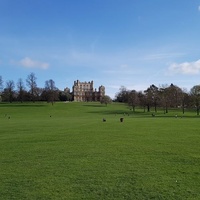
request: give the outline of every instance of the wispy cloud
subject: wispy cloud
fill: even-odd
[[[171,64],[168,69],[171,74],[181,74],[192,75],[199,74],[200,72],[200,58],[199,60],[192,62],[176,63]]]
[[[128,76],[137,75],[141,73],[140,69],[139,69],[135,66],[134,65],[132,66],[125,64],[120,64],[122,65],[117,66],[119,65],[115,65],[115,67],[110,67],[110,69],[105,69],[102,71],[104,74],[111,75],[117,77],[115,76],[119,76],[120,79],[122,76],[126,76],[126,77]]]
[[[198,9],[200,12],[200,6],[199,4]]]
[[[123,63],[128,62],[129,65],[132,64],[133,57],[124,56],[124,54],[112,52],[105,54],[107,53],[98,53],[90,51],[84,51],[73,49],[74,50],[70,50],[64,54],[53,56],[57,61],[57,62],[61,62],[65,64],[65,65],[83,67],[95,68],[105,70],[110,69],[114,69],[115,72],[116,70],[116,65],[117,67],[121,66],[121,68],[123,68],[127,67],[127,65],[123,65]],[[130,60],[131,58],[131,62]]]
[[[26,57],[22,59],[18,62],[17,61],[18,65],[22,66],[26,68],[37,68],[45,70],[49,68],[49,63],[38,61],[32,59],[28,57]]]
[[[178,57],[180,57],[184,55],[183,53],[159,53],[155,54],[150,54],[143,57],[144,60],[159,60],[171,58]]]

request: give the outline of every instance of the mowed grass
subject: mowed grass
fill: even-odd
[[[175,110],[165,114],[160,110],[155,117],[151,117],[151,113],[144,113],[140,109],[134,114],[123,104],[113,104],[106,106],[96,103],[71,103],[57,103],[52,106],[46,103],[24,103],[0,104],[0,199],[48,199],[86,199],[167,199],[200,199],[200,118],[196,116],[195,112],[186,112],[183,116],[180,112]],[[120,117],[124,117],[124,123],[119,122]],[[102,118],[106,118],[106,122],[102,122]],[[177,114],[177,118],[173,117]]]

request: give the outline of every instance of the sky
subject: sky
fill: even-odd
[[[0,76],[2,76],[5,86],[7,81],[12,80],[16,83],[21,77],[26,86],[26,79],[29,74],[33,72],[37,78],[37,83],[38,87],[44,87],[45,81],[51,79],[55,81],[55,86],[62,90],[67,87],[72,90],[72,86],[75,80],[79,80],[82,82],[94,81],[94,87],[98,89],[99,85],[104,85],[106,89],[106,94],[113,98],[121,86],[125,87],[129,90],[143,91],[153,84],[157,86],[174,84],[189,91],[193,86],[200,84],[200,0],[0,0]]]

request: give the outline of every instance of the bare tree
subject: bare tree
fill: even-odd
[[[194,106],[196,107],[197,115],[199,115],[200,109],[200,85],[196,85],[192,87],[190,91],[190,93],[192,100]]]
[[[22,79],[20,78],[17,83],[18,93],[18,100],[22,103],[23,102],[25,93],[26,93],[24,84]]]
[[[153,84],[148,88],[144,92],[146,96],[146,100],[148,113],[149,111],[150,113],[150,107],[153,106],[154,106],[155,113],[156,111],[157,113],[157,108],[159,97],[158,87],[157,87]]]
[[[163,85],[159,88],[159,92],[160,102],[164,109],[164,113],[168,113],[168,110],[170,102],[169,89],[168,85]]]
[[[189,104],[190,100],[189,95],[187,91],[187,89],[183,88],[182,91],[181,98],[181,102],[182,112],[184,115],[185,111],[185,109],[188,105],[189,107]]]
[[[172,84],[167,88],[168,92],[169,105],[170,107],[179,108],[177,107],[181,105],[182,97],[182,93],[183,93],[182,89],[177,86],[173,84]]]
[[[59,96],[58,90],[55,85],[55,82],[51,79],[46,81],[45,82],[45,91],[47,96],[45,97],[47,97],[47,101],[52,103],[53,106],[54,101],[58,99],[58,94]]]
[[[150,88],[146,88],[148,89],[144,91],[144,92],[146,99],[147,112],[150,112],[150,109],[152,105],[152,94]]]
[[[2,96],[3,86],[3,80],[1,75],[0,78],[0,102],[2,101],[2,97],[1,94]]]
[[[142,91],[139,91],[138,94],[139,105],[142,107],[143,107],[145,113],[146,109],[146,103],[147,105],[146,101],[147,103],[146,96]]]
[[[6,82],[6,86],[4,90],[4,96],[5,100],[7,100],[11,103],[12,103],[14,96],[14,90],[15,86],[14,81],[10,80]]]
[[[135,90],[131,90],[130,92],[129,90],[128,97],[128,104],[131,108],[132,107],[133,112],[135,112],[135,108],[138,103],[138,94]]]
[[[0,78],[0,93],[3,89],[3,80],[1,75]]]
[[[37,79],[34,73],[30,73],[27,78],[26,81],[27,85],[30,89],[31,100],[34,102],[35,102],[35,98],[36,94],[35,95],[37,87],[36,80]]]
[[[40,101],[41,100],[41,96],[44,90],[44,88],[36,87],[35,90],[35,100]]]

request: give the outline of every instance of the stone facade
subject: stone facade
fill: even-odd
[[[94,91],[94,85],[93,81],[89,82],[81,82],[78,80],[76,81],[74,81],[74,86],[73,84],[72,90],[73,100],[76,101],[101,101],[102,97],[105,96],[105,87],[101,85],[98,90],[97,92],[96,88]]]

